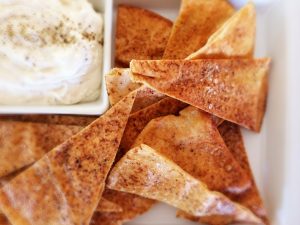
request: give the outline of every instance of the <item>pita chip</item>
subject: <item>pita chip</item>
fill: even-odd
[[[0,121],[0,178],[31,164],[41,158],[45,154],[53,148],[68,139],[68,138],[82,130],[82,127],[39,123],[14,122],[10,121]]]
[[[146,145],[142,145],[129,151],[116,165],[112,170],[108,179],[107,186],[112,189],[140,195],[144,197],[153,199],[164,202],[195,216],[212,216],[216,215],[222,218],[228,222],[249,222],[255,224],[260,224],[261,220],[254,215],[250,210],[230,200],[221,193],[210,191],[205,184],[190,175],[173,162]]]
[[[173,98],[166,97],[158,102],[151,105],[141,110],[130,115],[128,122],[125,129],[118,154],[118,159],[122,157],[131,147],[134,141],[141,131],[142,131],[149,121],[160,116],[163,116],[171,114],[176,114],[187,105]],[[123,221],[127,221],[149,210],[155,202],[151,200],[143,198],[139,196],[132,195],[125,193],[116,192],[112,195],[109,195],[109,200],[111,200],[113,196],[119,196],[121,200],[120,201],[117,197],[116,201],[118,204],[122,204],[123,212],[114,216]]]
[[[141,84],[135,83],[131,81],[130,74],[130,69],[124,69],[114,68],[105,76],[106,82],[107,91],[109,96],[110,104],[113,105],[115,104],[131,92],[137,89],[139,89],[132,109],[132,113],[140,110],[152,104],[153,104],[166,97],[166,96],[158,92],[156,92],[149,88],[145,86],[141,87]]]
[[[136,139],[133,146],[138,146],[142,144],[146,144],[174,162],[194,177],[202,181],[207,184],[209,189],[232,195],[239,195],[247,190],[250,185],[250,179],[230,153],[212,120],[210,115],[194,107],[190,106],[180,112],[179,116],[171,115],[157,118],[150,121]]]
[[[226,20],[230,18],[234,11],[233,7],[225,0],[182,0],[181,6],[178,18],[176,20],[172,29],[171,34],[166,47],[163,58],[166,59],[183,59],[199,49],[204,46],[208,39]]]
[[[144,87],[139,88],[135,102],[133,106],[132,113],[130,116],[124,132],[122,140],[120,146],[117,159],[122,157],[126,151],[130,149],[135,139],[149,121],[157,117],[172,114],[177,113],[187,105],[175,99],[167,97],[144,86]],[[131,206],[133,201],[135,206],[133,209],[125,205],[125,209],[124,212],[120,213],[105,215],[107,214],[101,214],[101,217],[99,214],[95,215],[96,219],[95,220],[103,219],[103,217],[107,217],[111,218],[112,216],[118,220],[127,221],[149,210],[155,202],[141,197],[140,196],[130,195],[127,193],[122,194],[122,199],[124,199],[124,202],[128,202],[128,205]],[[127,93],[128,91],[118,93],[119,87],[110,95],[117,95],[121,96]],[[117,191],[116,195],[119,196],[120,195]],[[109,91],[109,85],[107,85],[108,89]],[[121,83],[124,84],[125,82]]]
[[[255,20],[255,8],[253,3],[249,3],[237,12],[217,31],[209,38],[205,46],[204,46],[197,51],[191,54],[187,59],[189,60],[193,59],[210,58],[247,58],[252,56],[254,48],[255,42],[256,21]]]
[[[67,115],[60,115],[40,114],[26,114],[22,115],[1,115],[0,117],[0,121],[12,121],[27,122],[42,123],[53,124],[64,125],[85,126],[89,125],[91,123],[99,117],[95,116],[87,116]]]
[[[105,198],[102,197],[97,207],[96,211],[99,212],[103,213],[103,212],[107,213],[118,212],[122,212],[122,207],[117,204],[114,204],[116,203],[110,201]]]
[[[159,92],[154,91],[153,89],[149,88],[146,86],[141,86],[143,87],[139,88],[137,94],[135,102],[133,106],[132,113],[134,113],[147,107],[158,102],[166,97],[165,95]]]
[[[147,10],[140,8],[130,6],[120,5],[118,8],[117,22],[116,35],[116,61],[128,66],[130,61],[133,59],[161,59],[171,32],[173,22],[157,14]]]
[[[170,97],[166,97],[158,102],[130,115],[128,122],[126,126],[122,140],[120,146],[120,150],[124,153],[129,150],[132,146],[134,142],[137,137],[148,123],[153,119],[161,116],[165,116],[171,114],[176,114],[188,105]]]
[[[239,127],[236,125],[229,122],[225,121],[222,125],[218,127],[218,129],[223,138],[225,143],[235,158],[239,163],[252,180],[251,186],[248,191],[247,191],[241,195],[233,199],[248,208],[265,222],[265,224],[269,224],[265,207],[264,208],[263,202],[258,189],[255,183],[255,180],[253,175],[244,145],[243,138]]]
[[[132,79],[136,82],[141,82],[151,88],[159,92],[187,103],[221,118],[235,123],[257,132],[260,130],[265,109],[268,85],[268,75],[270,59],[265,58],[263,59],[214,59],[192,60],[149,60],[139,61],[133,60],[131,63]]]
[[[133,83],[130,78],[130,70],[128,69],[114,68],[105,76],[106,86],[109,98],[110,104],[114,105],[131,92],[139,88],[142,85],[135,83]]]
[[[32,166],[19,175],[3,187],[0,191],[0,209],[7,217],[12,224],[16,225],[37,224],[89,224],[89,223],[102,195],[104,188],[106,177],[113,163],[135,98],[135,92],[125,98],[113,107],[102,116],[80,132],[52,150]]]
[[[120,221],[127,222],[131,220],[137,216],[142,214],[149,210],[153,205],[155,202],[154,200],[143,198],[139,196],[133,194],[107,189],[106,189],[103,195],[103,196],[116,204],[120,205],[122,208],[122,212],[116,213],[111,213],[111,215],[109,215],[115,219],[113,220],[118,220]]]
[[[90,224],[93,225],[103,225],[107,224],[109,225],[122,224],[123,222],[127,222],[149,210],[155,202],[154,200],[143,198],[137,195],[133,194],[106,189],[103,194],[103,197],[118,205],[122,207],[122,212],[104,213],[100,213],[98,212],[94,213],[93,217]]]

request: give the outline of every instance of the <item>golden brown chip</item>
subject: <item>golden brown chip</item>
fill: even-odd
[[[263,220],[265,224],[269,224],[266,211],[264,207],[263,203],[258,190],[255,183],[248,159],[247,154],[245,149],[241,132],[238,126],[227,121],[218,127],[218,128],[226,144],[233,155],[237,161],[252,180],[250,188],[245,192],[239,196],[236,196],[231,199],[235,201],[248,208],[259,217]],[[177,216],[199,222],[200,218],[187,214],[183,212],[178,212]],[[201,222],[207,222],[211,223],[211,218],[207,217],[205,220],[201,219]]]
[[[122,225],[124,221],[115,219],[115,217],[114,213],[103,213],[95,212],[90,223],[90,225]]]
[[[99,212],[122,212],[122,207],[117,204],[108,200],[107,199],[102,197],[97,207],[96,211]],[[25,170],[26,168],[19,170],[14,172],[7,176],[3,177],[0,178],[0,188],[11,181],[14,178]],[[3,215],[0,210],[0,225],[3,225],[10,224],[4,215]]]
[[[12,225],[10,223],[5,216],[6,215],[1,214],[1,211],[0,213],[0,225]]]
[[[0,178],[0,188],[9,182],[15,177],[19,174],[24,171],[25,168],[22,169],[14,172],[9,175]],[[9,222],[4,214],[3,215],[0,209],[0,225],[11,225],[10,222]]]
[[[116,204],[120,205],[122,207],[123,211],[119,213],[111,213],[111,215],[109,215],[115,219],[113,220],[117,220],[125,222],[129,221],[139,215],[144,213],[150,209],[153,205],[155,201],[138,196],[133,194],[122,192],[106,189],[103,195],[103,196]]]
[[[256,28],[255,13],[255,8],[253,3],[249,3],[236,13],[217,31],[209,38],[205,46],[201,48],[197,51],[186,58],[189,59],[214,58],[244,58],[251,57],[253,53],[255,41],[255,32]]]
[[[136,138],[146,125],[149,121],[157,117],[177,113],[187,105],[173,98],[166,97],[158,102],[130,115],[129,119],[124,132],[120,146],[120,149],[118,154],[118,158],[122,157],[126,151],[128,151]],[[127,221],[149,210],[154,203],[154,201],[130,194],[110,191],[109,193],[113,192],[114,193],[109,195],[108,199],[112,201],[113,196],[116,196],[116,202],[121,205],[123,209],[123,213],[114,214],[114,217],[118,220]],[[110,218],[113,215],[109,215]],[[103,217],[103,215],[100,216]]]
[[[106,86],[109,98],[110,104],[114,105],[131,92],[141,86],[140,84],[134,83],[131,80],[129,75],[130,71],[131,70],[127,69],[114,68],[105,76]]]
[[[116,38],[116,60],[128,66],[130,61],[133,59],[158,59],[162,58],[167,42],[171,32],[172,26],[172,22],[165,18],[150,11],[143,9],[135,7],[120,5],[118,8]]]
[[[43,156],[49,151],[56,146],[60,144],[66,140],[73,135],[79,132],[83,128],[78,126],[73,126],[49,124],[37,123],[16,122],[8,121],[0,121],[0,177],[5,176],[34,162],[39,159]]]
[[[260,224],[261,220],[254,215],[250,210],[230,200],[221,193],[210,191],[205,184],[194,178],[178,166],[173,162],[146,145],[142,145],[129,151],[116,165],[112,170],[108,179],[107,186],[112,189],[140,195],[144,197],[162,201],[193,215],[198,216],[216,216],[223,219],[222,221],[231,222],[248,222],[256,224]]]
[[[248,173],[252,180],[252,183],[250,189],[242,195],[233,199],[251,210],[267,224],[269,224],[265,207],[264,207],[262,199],[260,196],[259,191],[256,186],[255,181],[248,159],[245,147],[244,146],[243,138],[239,127],[236,125],[226,121],[218,128],[228,148],[244,170]]]
[[[30,122],[45,123],[52,124],[67,125],[82,126],[86,126],[93,122],[94,120],[98,118],[98,116],[87,116],[67,115],[58,115],[42,114],[30,115],[32,114],[24,115],[1,115],[0,117],[0,121],[13,121]]]
[[[120,146],[121,152],[125,152],[129,150],[137,137],[147,124],[149,122],[153,119],[161,116],[165,116],[171,114],[176,114],[185,107],[188,105],[175,99],[169,98],[171,97],[166,97],[166,98],[141,110],[130,115],[129,119],[124,132]]]
[[[133,194],[122,192],[106,189],[103,194],[103,196],[116,204],[122,207],[122,212],[112,213],[103,213],[95,212],[91,221],[91,225],[95,225],[112,224],[110,225],[118,224],[122,224],[123,222],[127,222],[131,220],[139,215],[144,213],[150,209],[155,202],[154,200],[147,199]]]
[[[142,86],[142,87],[138,89],[138,91],[134,105],[131,113],[134,113],[147,107],[158,102],[166,97],[165,95],[155,91],[152,89],[145,86]]]
[[[243,170],[227,148],[215,125],[214,125],[210,115],[194,107],[190,106],[180,112],[178,116],[171,115],[157,118],[149,122],[136,139],[133,146],[138,146],[142,144],[146,144],[173,161],[191,175],[207,184],[209,189],[232,195],[239,195],[249,188],[251,180]]]
[[[179,15],[175,22],[163,56],[164,59],[183,59],[199,49],[204,46],[208,39],[234,12],[233,7],[225,0],[182,0],[182,3]]]
[[[238,124],[255,131],[259,131],[265,110],[268,82],[268,75],[270,59],[215,59],[193,60],[143,60],[139,61],[133,60],[131,63],[132,79],[137,82],[141,82],[161,93],[188,103],[203,110],[221,118]]]
[[[89,126],[48,153],[44,157],[4,186],[0,191],[0,209],[14,225],[37,224],[89,224],[89,223],[102,195],[104,188],[106,177],[112,165],[135,98],[136,91],[122,100]]]
[[[115,202],[110,201],[103,197],[102,197],[96,209],[96,212],[107,213],[118,212],[122,212],[122,207],[117,204],[113,203]]]

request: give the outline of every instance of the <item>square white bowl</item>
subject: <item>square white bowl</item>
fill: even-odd
[[[300,96],[300,77],[297,73],[298,65],[297,59],[300,59],[300,23],[300,6],[299,2],[291,0],[284,1],[276,0],[254,0],[257,10],[257,22],[256,57],[272,57],[272,69],[270,75],[270,83],[267,112],[264,121],[262,130],[259,135],[243,129],[243,134],[247,151],[257,184],[263,198],[271,220],[272,224],[280,225],[284,225],[288,224],[293,225],[299,224],[300,218],[300,191],[300,177],[297,172],[300,174],[300,163],[297,163],[300,157],[300,146],[299,142],[300,134],[300,101],[295,102],[295,98]],[[145,8],[156,12],[172,20],[174,20],[178,14],[180,5],[180,0],[113,0],[113,12],[111,22],[113,41],[115,36],[115,24],[118,4],[126,4]],[[164,204],[157,204],[150,211],[130,222],[126,225],[186,225],[199,224],[176,218],[176,209]],[[249,0],[231,0],[234,6],[240,7],[247,3]],[[112,43],[111,57],[114,58],[114,43]]]
[[[92,115],[99,115],[103,113],[108,109],[109,105],[108,97],[105,85],[104,79],[104,75],[110,70],[111,66],[111,48],[112,42],[111,31],[112,25],[111,21],[112,9],[112,0],[90,0],[96,10],[102,13],[104,21],[104,34],[103,57],[102,72],[101,95],[96,101],[71,105],[48,105],[50,106],[20,105],[13,106],[7,105],[0,105],[0,114],[69,114]]]

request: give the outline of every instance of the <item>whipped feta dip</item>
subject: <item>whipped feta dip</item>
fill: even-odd
[[[90,3],[86,0],[0,0],[0,104],[5,105],[16,105],[20,104],[41,105],[67,105],[96,100],[100,94],[102,58],[103,22],[101,14],[95,12]]]

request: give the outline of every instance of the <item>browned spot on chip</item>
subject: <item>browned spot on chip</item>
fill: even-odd
[[[123,221],[121,220],[115,219],[115,213],[103,213],[95,212],[90,223],[90,225],[119,225],[123,224]]]
[[[0,214],[0,225],[11,225],[5,216],[6,215],[1,214],[1,211]]]
[[[107,213],[118,212],[122,212],[122,208],[121,206],[102,197],[97,207],[96,211],[99,212],[104,213],[102,212]]]

